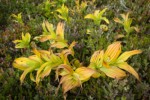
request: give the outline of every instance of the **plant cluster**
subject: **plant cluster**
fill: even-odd
[[[136,71],[126,62],[129,57],[133,55],[141,53],[141,51],[139,50],[128,51],[121,54],[121,42],[115,42],[108,46],[107,50],[106,51],[102,50],[95,51],[93,55],[91,56],[90,63],[88,66],[83,66],[77,58],[74,57],[75,53],[73,48],[76,44],[77,43],[73,41],[71,44],[68,44],[67,39],[65,39],[64,32],[65,28],[64,23],[60,22],[59,22],[55,31],[53,24],[49,23],[48,21],[44,21],[42,25],[43,30],[43,34],[34,38],[37,41],[44,42],[48,42],[49,44],[48,43],[49,50],[43,50],[40,48],[36,47],[32,47],[32,51],[34,54],[28,57],[20,57],[14,60],[13,65],[14,67],[24,71],[20,78],[21,83],[23,83],[24,79],[29,72],[30,74],[30,79],[35,82],[36,82],[37,86],[42,79],[50,74],[52,70],[55,70],[56,76],[56,80],[59,80],[59,76],[62,76],[61,77],[58,88],[61,84],[62,86],[64,98],[65,100],[66,98],[66,93],[70,90],[76,87],[82,87],[82,83],[87,81],[92,77],[97,78],[101,76],[108,76],[112,78],[119,79],[121,79],[126,76],[126,73],[122,70],[125,70],[132,74],[140,81],[140,79]],[[102,16],[106,9],[104,9],[100,12],[99,10],[95,11],[94,15],[90,14],[86,15],[85,18],[89,18],[94,20],[95,25],[100,25],[102,19],[103,20],[109,24],[109,22],[107,18]],[[30,46],[30,39],[31,37],[29,33],[26,33],[25,36],[22,34],[22,40],[15,40],[14,43],[16,43],[16,48],[29,48]],[[57,16],[67,22],[69,17],[68,16],[68,8],[64,6],[64,3],[61,8],[56,11],[62,14]],[[34,76],[35,72],[36,70],[36,76]],[[70,58],[69,55],[73,55]]]
[[[2,0],[0,3],[0,38],[0,94],[0,99],[54,99],[58,99],[66,98],[70,100],[74,98],[78,100],[85,99],[91,100],[108,99],[106,100],[114,99],[118,100],[135,99],[149,100],[149,78],[150,72],[149,68],[150,56],[149,26],[149,19],[148,15],[149,13],[147,0],[132,1],[94,0],[37,0],[39,1],[31,0],[24,1],[22,0]],[[141,53],[143,51],[142,55],[136,55],[131,59],[127,59],[133,55]],[[131,76],[127,77],[129,73],[136,77],[135,78]],[[140,48],[142,50],[135,50]],[[17,85],[21,82],[21,85]]]

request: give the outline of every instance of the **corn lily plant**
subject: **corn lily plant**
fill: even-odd
[[[24,71],[20,78],[21,83],[22,83],[27,74],[30,73],[30,79],[38,84],[42,78],[43,79],[46,75],[47,76],[50,74],[51,70],[55,70],[57,66],[58,67],[61,64],[69,64],[69,62],[67,56],[71,54],[73,57],[74,55],[74,53],[73,48],[75,44],[75,42],[74,42],[67,48],[69,49],[65,49],[60,53],[56,53],[55,55],[52,51],[42,50],[37,50],[35,47],[33,50],[34,55],[27,57],[21,57],[14,60],[13,65],[16,68]],[[36,78],[34,78],[32,73],[33,71],[37,71]]]
[[[54,29],[53,24],[49,23],[48,21],[44,21],[42,25],[43,30],[43,34],[34,38],[35,39],[39,40],[40,42],[44,42],[48,40],[51,42],[51,47],[61,48],[68,47],[67,40],[64,39],[64,24],[62,23],[58,23],[56,30],[56,32],[54,32]]]
[[[137,50],[127,51],[123,53],[120,56],[121,50],[121,43],[119,42],[114,42],[113,44],[109,45],[106,51],[104,53],[104,50],[100,50],[95,52],[92,56],[90,62],[89,68],[91,68],[97,70],[101,73],[102,72],[106,74],[108,76],[112,78],[120,79],[126,76],[126,73],[123,70],[128,71],[130,73],[135,76],[139,81],[140,79],[136,71],[126,62],[129,57],[133,55],[141,53],[141,50]],[[120,69],[124,69],[122,70]]]
[[[21,24],[22,25],[24,25],[22,18],[22,13],[20,13],[16,15],[14,14],[11,15],[14,19],[15,17],[14,21]]]
[[[23,32],[22,35],[22,40],[15,40],[12,42],[16,44],[15,48],[29,48],[30,44],[31,35],[28,33],[25,34],[25,36]]]
[[[87,6],[87,2],[85,1],[83,2],[82,0],[81,5],[79,0],[76,0],[75,3],[76,3],[75,10],[77,10],[77,12],[81,13],[85,10]]]
[[[123,19],[115,18],[114,17],[114,21],[123,25],[124,29],[127,33],[127,35],[128,37],[130,33],[133,32],[134,29],[135,31],[139,32],[139,29],[137,27],[133,26],[131,26],[132,22],[132,20],[133,19],[129,18],[129,12],[126,14],[120,14],[122,18]]]
[[[32,72],[40,67],[43,63],[43,62],[40,58],[35,55],[31,55],[33,56],[29,56],[28,58],[24,57],[21,57],[14,60],[13,65],[14,67],[20,70],[24,71],[20,78],[21,84],[23,83],[24,79],[29,72],[30,74],[30,78],[32,81],[36,81],[35,80],[33,76]]]
[[[101,10],[103,11],[97,10],[92,14],[89,14],[84,17],[86,19],[92,19],[96,25],[100,25],[102,20],[103,20],[108,24],[109,24],[109,20],[105,17],[103,17],[103,15],[107,9],[106,7],[105,9]]]
[[[13,66],[18,69],[23,71],[22,75],[20,77],[21,85],[28,73],[29,75],[30,73],[30,79],[38,85],[39,83],[42,79],[50,74],[52,70],[55,70],[56,78],[56,80],[59,80],[59,76],[60,76],[60,80],[58,88],[58,90],[61,85],[63,91],[64,99],[66,99],[67,93],[70,90],[76,87],[81,87],[82,89],[82,84],[90,79],[91,77],[96,78],[100,77],[104,74],[112,78],[120,79],[126,76],[125,70],[134,75],[139,81],[140,79],[137,73],[127,62],[127,60],[130,56],[141,53],[141,52],[142,51],[138,50],[127,51],[121,54],[121,42],[114,42],[113,44],[109,45],[106,51],[104,53],[104,50],[95,51],[90,60],[90,63],[88,67],[82,65],[79,60],[74,57],[75,53],[73,48],[76,44],[75,40],[70,44],[68,44],[64,37],[64,24],[62,23],[58,23],[56,30],[56,32],[54,32],[53,24],[48,23],[50,22],[45,21],[42,25],[43,29],[43,35],[41,35],[35,38],[36,39],[42,42],[47,41],[51,42],[50,43],[50,49],[48,50],[42,50],[35,48],[34,47],[32,51],[33,53],[31,56],[27,57],[20,57],[15,59],[13,63]],[[30,42],[30,37],[31,37],[29,33],[26,33],[25,37],[22,33],[22,40],[15,40],[14,43],[16,43],[16,48],[21,48],[28,47],[28,46]],[[53,49],[54,47],[60,50],[54,54]],[[68,59],[68,55],[71,55],[73,59]]]
[[[69,9],[68,11],[67,5],[66,7],[63,3],[62,7],[56,10],[60,15],[58,15],[59,18],[65,20],[67,22],[69,22],[70,19],[68,13]]]
[[[56,71],[56,76],[57,78],[55,79],[58,79],[59,74],[61,76],[62,76],[60,80],[60,84],[59,85],[63,84],[62,85],[62,87],[65,100],[66,100],[66,95],[67,97],[66,92],[67,92],[72,89],[76,87],[82,87],[82,83],[89,80],[91,76],[95,77],[98,73],[94,70],[90,68],[84,67],[82,67],[82,66],[74,70],[73,71],[72,66],[67,65],[63,64],[59,66]]]

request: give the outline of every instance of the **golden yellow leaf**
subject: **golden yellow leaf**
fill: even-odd
[[[86,67],[80,67],[76,69],[75,72],[76,73],[79,75],[79,79],[84,82],[85,81],[87,81],[95,72],[96,74],[96,71],[90,68]]]
[[[118,64],[118,67],[127,71],[133,75],[140,81],[140,79],[138,73],[129,65],[125,62]]]
[[[126,76],[126,73],[120,69],[116,67],[112,66],[113,67],[107,68],[103,67],[99,69],[103,72],[108,76],[112,78],[121,79]]]
[[[33,82],[37,82],[36,81],[34,77],[32,71],[30,74],[30,78]]]
[[[114,21],[118,23],[122,24],[122,21],[118,18],[114,18]]]
[[[52,44],[51,47],[62,48],[68,47],[68,44],[63,42],[56,42]]]
[[[80,83],[79,76],[78,75],[74,73],[75,74],[69,74],[62,77],[60,81],[60,84],[62,84],[63,94],[64,94],[70,90],[76,87],[82,86],[81,85],[81,81]]]
[[[104,59],[106,63],[107,62],[110,63],[110,64],[114,62],[120,54],[121,52],[121,43],[119,42],[114,42],[113,44],[109,45],[104,55]]]
[[[143,52],[140,50],[133,50],[131,51],[127,51],[120,55],[117,60],[116,62],[119,63],[126,61],[130,56],[141,53]]]
[[[64,23],[59,22],[57,26],[56,33],[58,39],[64,40]]]
[[[33,67],[28,67],[23,73],[20,78],[21,84],[23,83],[24,79],[28,73],[33,71],[33,70],[37,68],[37,66],[31,66]]]

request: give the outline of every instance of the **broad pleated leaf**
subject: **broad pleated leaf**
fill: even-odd
[[[37,66],[30,66],[32,67],[28,67],[23,73],[20,78],[21,84],[23,83],[24,79],[29,72],[31,72],[37,68]]]
[[[23,81],[27,74],[29,73],[33,73],[31,72],[39,68],[40,66],[41,63],[42,65],[41,59],[37,58],[39,57],[34,55],[32,56],[31,56],[28,58],[22,57],[15,59],[14,63],[13,61],[13,65],[16,69],[17,68],[21,70],[25,70],[24,71],[20,78],[21,83],[21,85]],[[30,77],[33,82],[34,80],[34,79],[32,75],[33,74],[30,74]]]
[[[96,74],[96,71],[90,68],[84,67],[80,67],[76,69],[75,72],[76,73],[79,75],[79,79],[84,82],[85,81],[87,81],[95,72]]]
[[[28,48],[29,46],[31,35],[28,33],[25,34],[25,36],[22,32],[22,40],[15,40],[12,42],[16,44],[15,48]]]
[[[103,20],[108,24],[109,24],[109,20],[105,17],[101,17],[102,21]]]
[[[72,68],[68,65],[64,64],[61,64],[61,65],[57,67],[56,72],[56,80],[58,80],[58,76],[60,75],[63,76],[70,74],[72,74],[74,72]]]
[[[37,62],[41,64],[43,63],[42,59],[36,55],[31,55],[33,56],[29,56],[28,58]]]
[[[59,49],[63,48],[68,47],[68,44],[63,42],[56,42],[52,44],[51,47],[52,47],[61,48]]]
[[[102,11],[98,10],[94,10],[96,11],[92,14],[89,14],[84,17],[86,19],[92,19],[96,25],[100,25],[101,21],[103,20],[107,23],[109,24],[109,20],[105,17],[102,16],[106,10],[108,8],[103,9]]]
[[[48,40],[52,40],[56,39],[56,35],[41,35],[39,38],[40,43],[41,42],[44,42]]]
[[[108,68],[103,67],[99,69],[106,74],[108,76],[112,78],[121,79],[126,76],[125,72],[120,69],[116,67],[113,67],[113,66],[109,68]]]
[[[87,15],[83,18],[88,19],[94,19],[92,20],[96,19],[94,15],[90,14]]]
[[[21,69],[19,70],[24,70],[29,67],[31,66],[35,66],[33,65],[37,64],[37,62],[25,57],[21,57],[14,60],[16,61],[13,62],[13,66],[16,68]]]
[[[87,67],[94,69],[96,69],[102,67],[103,61],[104,51],[102,50],[97,50],[99,51],[95,51],[90,60],[90,65]]]
[[[134,26],[131,26],[132,22],[132,20],[133,19],[129,18],[129,11],[126,15],[124,14],[120,14],[122,18],[122,20],[121,20],[118,18],[114,18],[114,21],[123,25],[124,29],[127,33],[127,36],[134,30],[138,32],[139,32],[138,28],[134,28]]]
[[[140,81],[140,79],[138,73],[129,65],[125,62],[118,64],[118,67],[127,71],[133,75]]]
[[[69,11],[67,7],[68,6],[66,6],[63,4],[60,9],[55,10],[61,14],[59,15],[58,16],[58,17],[65,20],[66,21],[68,21],[68,11]]]
[[[97,50],[99,51],[95,51],[90,60],[90,62],[95,62],[97,64],[102,58],[103,60],[104,51],[102,50]]]
[[[115,61],[120,54],[121,52],[121,46],[120,42],[114,42],[113,44],[109,45],[104,55],[104,58],[105,62],[112,63]]]
[[[125,52],[124,53],[120,55],[116,62],[118,63],[125,62],[129,57],[134,55],[137,54],[141,53],[143,51],[139,50],[134,50]]]
[[[37,82],[36,81],[34,77],[32,71],[30,74],[30,78],[33,82]]]
[[[38,69],[36,77],[36,84],[38,84],[41,78],[41,74],[44,68],[49,65],[51,64],[51,62],[47,62],[43,64],[42,64],[40,68]]]
[[[16,63],[13,63],[13,67],[19,69],[20,70],[24,70],[28,68],[25,66],[20,65]]]
[[[103,9],[101,12],[100,10],[99,17],[101,16],[106,12],[107,8]]]
[[[52,54],[52,52],[45,50],[38,50],[35,48],[31,51],[38,56],[40,58],[45,61],[50,61],[50,57]]]
[[[64,94],[70,90],[76,87],[82,86],[81,85],[81,83],[79,79],[79,75],[75,73],[71,74],[69,74],[62,77],[60,81],[60,84],[62,84],[63,92]]]
[[[53,24],[52,24],[47,21],[44,22],[46,30],[48,30],[49,33],[53,36],[55,34],[53,26]],[[44,35],[44,34],[43,33],[43,35]]]
[[[58,23],[56,31],[57,38],[61,40],[64,40],[64,24],[62,23]]]

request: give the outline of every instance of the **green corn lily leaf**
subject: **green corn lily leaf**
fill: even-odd
[[[29,48],[30,44],[29,46],[30,43],[30,41],[31,35],[28,33],[25,34],[25,36],[22,32],[22,40],[15,40],[12,42],[16,44],[15,48]]]
[[[16,15],[14,14],[10,15],[14,18],[16,19],[14,21],[23,25],[24,25],[22,18],[22,13],[20,13]]]
[[[68,7],[63,4],[61,7],[62,8],[57,9],[56,11],[60,13],[60,15],[58,15],[59,18],[64,20],[68,22],[69,20],[68,11],[70,10],[67,8]]]
[[[124,29],[127,33],[127,37],[131,32],[133,32],[134,29],[136,32],[139,32],[139,29],[137,27],[131,26],[132,22],[132,20],[133,19],[129,18],[129,11],[126,15],[124,14],[120,14],[122,18],[122,20],[118,18],[114,18],[114,21],[123,25]]]
[[[44,21],[42,25],[43,31],[44,31],[43,34],[34,38],[35,40],[39,40],[40,42],[44,42],[49,40],[51,44],[51,47],[60,48],[61,49],[67,47],[68,47],[67,40],[65,40],[64,35],[64,23],[58,23],[56,30],[56,32],[54,32],[54,30],[53,25],[48,22],[49,21]]]
[[[43,32],[43,34],[34,38],[35,40],[39,40],[40,42],[44,42],[48,40],[55,40],[56,38],[56,33],[54,31],[53,24],[49,23],[48,21],[44,21],[42,24]]]
[[[103,20],[108,24],[109,24],[109,20],[105,17],[103,17],[104,12],[106,12],[107,8],[103,9],[102,11],[98,10],[96,10],[93,14],[89,14],[84,17],[86,19],[92,19],[96,25],[100,25],[102,20]]]
[[[36,81],[32,72],[30,74],[30,78],[33,82],[37,82]]]

